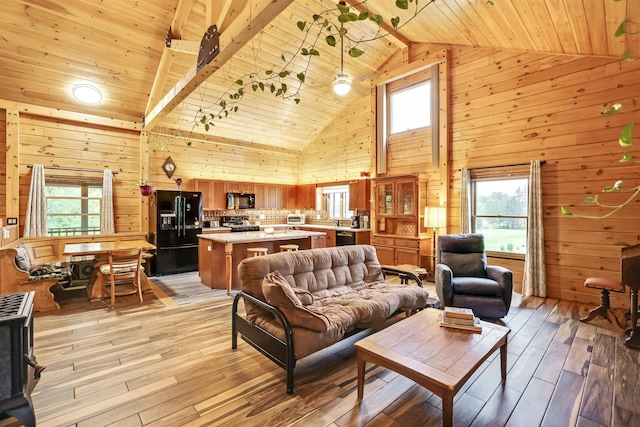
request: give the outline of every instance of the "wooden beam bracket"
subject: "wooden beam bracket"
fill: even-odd
[[[197,63],[197,70],[200,71],[202,67],[208,64],[220,53],[219,33],[215,24],[209,27],[205,33],[201,42]]]

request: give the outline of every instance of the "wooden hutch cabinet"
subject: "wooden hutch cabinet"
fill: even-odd
[[[374,206],[372,206],[373,226],[371,244],[376,247],[378,258],[382,265],[394,265],[409,264],[421,267],[421,253],[431,253],[431,237],[424,226],[424,210],[427,203],[427,178],[421,174],[404,175],[374,178]]]

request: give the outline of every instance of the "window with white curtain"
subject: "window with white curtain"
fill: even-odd
[[[79,183],[47,181],[46,187],[47,207],[47,220],[48,234],[52,236],[71,235],[100,234],[102,187],[102,183]]]
[[[472,232],[484,234],[485,247],[487,251],[525,255],[526,251],[528,210],[528,177],[524,176],[520,177],[512,176],[502,178],[498,177],[472,177],[471,186],[471,222]]]

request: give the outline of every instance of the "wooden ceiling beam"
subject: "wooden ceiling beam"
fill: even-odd
[[[145,129],[152,129],[154,124],[177,106],[204,82],[211,75],[231,59],[236,53],[268,24],[293,2],[293,0],[261,0],[249,3],[242,11],[229,27],[220,36],[220,52],[214,59],[199,70],[194,66],[186,74],[152,109],[148,109],[145,118]]]
[[[399,47],[403,48],[407,48],[411,46],[412,41],[405,37],[397,31],[391,25],[384,21],[380,26],[383,30],[387,32],[392,39],[400,43],[396,43]],[[347,4],[355,9],[360,12],[365,11],[371,12],[368,8],[364,6],[363,0],[346,0]]]

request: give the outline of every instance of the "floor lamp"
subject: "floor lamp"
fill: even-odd
[[[437,253],[436,250],[437,229],[445,227],[446,223],[446,210],[444,206],[426,206],[424,214],[424,226],[427,228],[432,228],[433,232],[432,243],[433,247],[432,254],[432,271],[429,272],[428,276],[435,278],[435,269]]]

